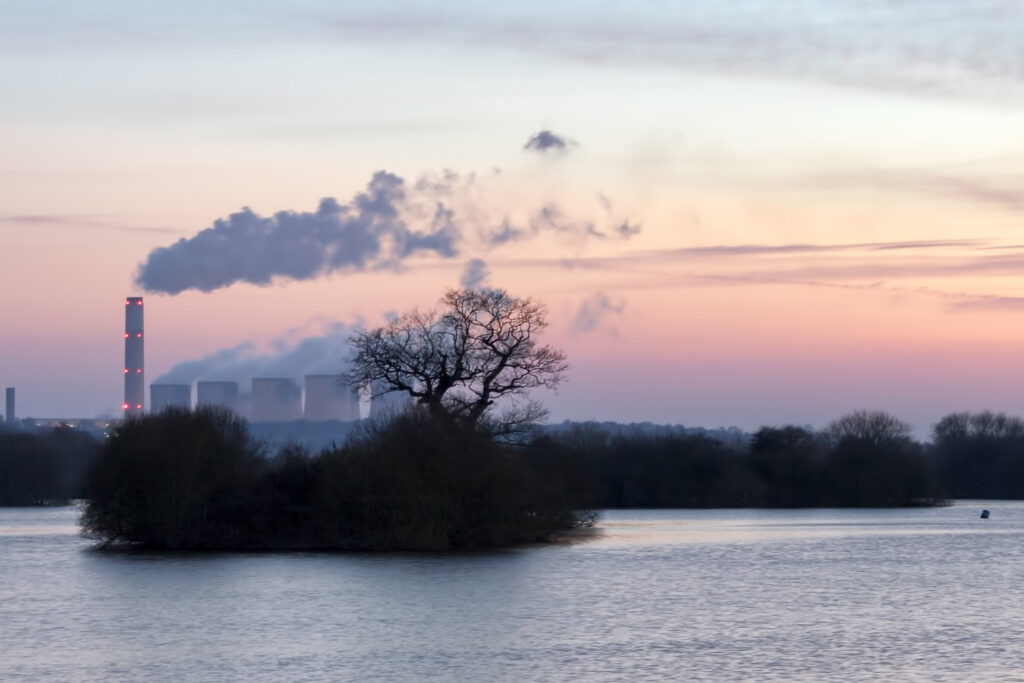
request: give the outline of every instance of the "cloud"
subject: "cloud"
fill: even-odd
[[[164,234],[181,234],[181,230],[170,228],[126,225],[112,221],[103,216],[67,214],[27,214],[25,215],[6,215],[0,216],[0,224],[65,227],[74,227],[95,230]]]
[[[479,237],[486,246],[491,248],[532,238],[541,234],[555,234],[578,240],[596,239],[601,240],[612,238],[627,240],[641,232],[642,228],[639,223],[633,223],[628,220],[613,223],[605,229],[599,229],[593,221],[576,219],[567,215],[559,205],[553,202],[549,202],[526,217],[525,225],[517,225],[510,217],[505,217],[498,225],[479,230]]]
[[[277,278],[306,280],[337,271],[353,271],[396,266],[414,254],[425,252],[448,258],[457,255],[458,228],[452,211],[439,202],[423,222],[422,229],[411,228],[403,216],[413,201],[403,179],[384,170],[374,174],[366,189],[345,205],[332,198],[324,198],[314,212],[281,211],[266,218],[247,208],[222,219],[192,237],[152,251],[137,272],[136,282],[147,290],[175,294],[191,289],[207,292],[239,282],[267,285]]]
[[[463,288],[472,289],[476,289],[484,285],[489,275],[489,269],[484,261],[478,258],[474,258],[467,263],[461,276],[460,283]]]
[[[462,175],[448,169],[439,174],[426,174],[410,185],[398,176],[381,170],[375,173],[365,189],[345,204],[334,198],[323,198],[314,212],[281,211],[266,217],[246,207],[194,235],[152,250],[136,272],[136,283],[148,291],[176,294],[189,290],[209,292],[241,282],[264,286],[275,282],[309,280],[334,273],[401,268],[409,260],[422,254],[449,261],[468,250],[480,252],[509,243],[525,241],[543,234],[556,234],[578,242],[590,239],[628,239],[640,231],[640,224],[616,218],[608,228],[600,229],[592,221],[569,216],[557,203],[549,202],[533,210],[525,209],[518,218],[496,219],[474,174]],[[467,235],[463,225],[479,226]]]
[[[547,130],[541,130],[530,137],[522,148],[527,151],[533,151],[542,154],[550,152],[563,153],[567,151],[570,146],[574,146],[578,143],[570,139]]]
[[[613,303],[609,297],[603,292],[599,291],[595,293],[582,302],[573,319],[572,328],[574,332],[586,334],[597,330],[610,315],[620,314],[624,311],[625,303]]]
[[[822,174],[814,179],[816,183],[832,188],[841,187],[866,187],[877,190],[907,192],[945,200],[956,200],[991,206],[1014,212],[1024,212],[1024,179],[1018,174],[1006,174],[1002,177],[990,177],[959,175],[938,171],[911,169],[896,170],[882,169],[866,169],[851,172]]]
[[[526,2],[494,12],[462,8],[459,12],[416,5],[415,14],[407,4],[393,9],[337,9],[324,23],[331,30],[362,40],[465,42],[481,49],[507,48],[612,68],[648,65],[688,72],[789,79],[930,97],[939,96],[992,99],[1022,98],[1024,90],[1020,69],[1020,26],[1024,24],[1024,5],[1000,0],[920,0],[916,1],[866,0],[855,3],[837,3],[831,0],[736,0],[727,4],[714,0],[694,0],[678,4],[611,3],[598,14],[582,12],[577,4],[552,5]]]

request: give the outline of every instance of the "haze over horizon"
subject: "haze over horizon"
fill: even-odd
[[[989,409],[1024,415],[1024,37],[1024,5],[996,0],[835,3],[819,0],[660,3],[527,3],[485,8],[473,3],[383,2],[368,6],[307,0],[276,7],[237,2],[108,2],[81,4],[15,0],[0,8],[1,87],[0,168],[0,385],[17,387],[19,417],[78,417],[121,412],[124,296],[146,297],[146,384],[184,363],[231,350],[257,360],[330,348],[354,325],[377,325],[391,313],[433,306],[448,286],[493,286],[543,301],[551,311],[545,340],[565,350],[572,368],[559,394],[538,394],[554,419],[646,421],[708,427],[825,423],[855,409],[886,410],[911,423],[920,437],[947,412]]]

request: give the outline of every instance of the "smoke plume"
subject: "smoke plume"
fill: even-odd
[[[340,270],[358,270],[396,266],[416,252],[432,252],[445,258],[457,255],[456,244],[459,234],[452,211],[439,202],[427,217],[422,230],[411,229],[403,216],[414,202],[402,178],[383,171],[376,172],[365,190],[345,205],[332,198],[324,198],[315,212],[282,211],[266,218],[246,208],[221,220],[190,238],[153,250],[138,271],[135,281],[146,290],[174,294],[191,289],[207,292],[239,282],[267,285],[275,278],[305,280]]]
[[[460,282],[462,286],[467,289],[476,289],[484,285],[489,275],[489,269],[486,263],[482,259],[476,258],[469,261],[465,267]]]
[[[622,313],[625,308],[625,302],[616,304],[603,292],[599,291],[589,297],[582,303],[575,316],[572,326],[573,331],[580,333],[589,333],[595,331],[609,315]]]
[[[295,332],[284,335],[270,343],[268,350],[261,351],[248,341],[233,347],[222,349],[198,358],[181,362],[153,382],[159,384],[167,383],[190,384],[199,380],[213,380],[245,382],[255,377],[285,377],[301,380],[306,374],[339,374],[346,368],[349,349],[348,338],[354,328],[343,323],[332,322],[321,333],[297,339]]]

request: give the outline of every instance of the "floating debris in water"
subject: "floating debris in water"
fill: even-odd
[[[990,516],[990,511],[987,509],[983,509],[980,516],[981,519],[988,519]]]

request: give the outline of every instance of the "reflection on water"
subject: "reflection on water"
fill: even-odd
[[[1024,564],[1024,504],[985,501],[934,509],[888,510],[810,510],[608,511],[598,530],[555,545],[479,554],[174,554],[98,552],[77,535],[75,509],[0,509],[0,670],[3,679],[80,680],[581,680],[1011,680],[1024,669],[1024,609],[1017,591]],[[982,507],[993,510],[990,520],[977,519]]]

